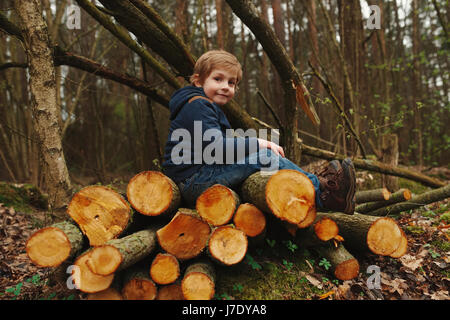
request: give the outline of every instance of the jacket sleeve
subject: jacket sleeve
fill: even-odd
[[[258,143],[255,130],[248,130],[244,133],[244,137],[239,137],[233,136],[233,129],[224,127],[223,123],[221,124],[219,115],[213,106],[208,106],[209,102],[199,101],[197,100],[185,106],[177,117],[182,121],[182,127],[190,133],[191,141],[191,157],[194,164],[204,163],[209,164],[215,163],[220,164],[224,164],[243,163],[245,157],[252,153],[259,151]]]

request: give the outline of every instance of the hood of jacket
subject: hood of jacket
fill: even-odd
[[[186,86],[176,91],[172,96],[169,104],[170,116],[170,120],[174,119],[182,108],[188,101],[190,99],[195,96],[202,96],[206,97],[206,96],[202,87]]]

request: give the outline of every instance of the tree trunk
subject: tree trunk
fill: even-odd
[[[209,254],[212,259],[220,264],[227,266],[234,265],[242,261],[246,254],[248,245],[247,237],[243,231],[230,225],[222,226],[215,228],[212,232],[207,245]]]
[[[26,251],[28,256],[32,262],[41,267],[57,267],[63,262],[72,257],[82,248],[83,242],[83,236],[80,230],[72,222],[64,221],[41,229],[34,233],[28,240],[26,244]]]
[[[115,191],[109,188],[101,186],[89,186],[82,189],[73,196],[66,211],[79,226],[84,234],[88,237],[91,246],[96,246],[101,245],[112,239],[116,238],[125,230],[129,223],[131,215],[131,209],[127,202]]]
[[[386,201],[390,199],[391,194],[389,190],[385,188],[381,188],[377,189],[360,191],[356,192],[355,197],[356,198],[355,202],[358,204],[370,202],[375,201]]]
[[[196,202],[196,210],[201,217],[212,226],[218,226],[226,224],[231,220],[240,203],[239,196],[234,191],[227,187],[219,184],[216,184],[204,191],[198,198]]]
[[[406,189],[401,189],[396,192],[392,194],[388,200],[384,200],[372,202],[368,202],[360,204],[361,205],[356,206],[355,210],[356,212],[365,214],[380,208],[389,206],[390,205],[405,201],[410,200],[412,195],[411,194],[410,190]]]
[[[387,134],[382,136],[382,157],[381,161],[391,166],[396,167],[398,164],[399,157],[398,144],[398,136],[395,134]],[[383,174],[382,179],[383,187],[386,187],[389,191],[393,192],[398,190],[398,178],[394,176],[384,175]]]
[[[278,218],[293,224],[298,224],[306,218],[311,207],[315,207],[315,191],[310,179],[298,171],[285,169],[270,175],[266,173],[257,172],[248,177],[242,185],[241,190],[243,201],[248,202],[253,204],[261,210],[273,214]]]
[[[193,258],[199,255],[205,248],[211,233],[211,228],[207,222],[203,221],[195,211],[190,209],[180,208],[172,220],[165,226],[157,231],[157,235],[158,241],[163,250],[173,255],[180,260],[185,260]]]
[[[450,197],[450,184],[443,187],[417,195],[413,196],[409,201],[401,202],[385,208],[381,208],[377,210],[370,212],[370,215],[377,216],[391,215],[417,208],[435,202],[443,200]]]
[[[31,96],[33,115],[33,124],[39,141],[40,149],[43,159],[43,171],[45,175],[46,190],[49,195],[49,203],[52,208],[59,208],[67,204],[71,194],[71,184],[65,160],[61,139],[61,129],[59,125],[59,118],[56,94],[55,69],[46,25],[41,14],[42,8],[38,0],[27,1],[14,0],[16,11],[21,21],[24,47],[27,54],[29,65],[29,85]]]
[[[178,279],[180,275],[180,265],[178,259],[174,256],[170,254],[166,253],[158,253],[155,258],[154,258],[150,267],[150,275],[153,281],[159,285],[166,285],[174,283]]]
[[[134,176],[129,182],[127,188],[127,198],[133,208],[142,214],[149,216],[159,216],[164,215],[169,216],[176,211],[181,201],[181,195],[178,187],[171,179],[160,172],[156,171],[144,171]]]
[[[186,300],[210,300],[214,297],[215,289],[216,276],[214,266],[208,261],[201,261],[199,262],[195,262],[189,265],[186,270],[183,278],[181,284],[182,291],[183,295]]]

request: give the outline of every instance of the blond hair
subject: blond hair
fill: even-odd
[[[201,84],[209,76],[214,69],[222,68],[225,70],[234,72],[235,70],[237,74],[237,85],[242,78],[242,69],[241,65],[237,59],[234,55],[226,51],[222,50],[210,50],[200,56],[196,63],[194,67],[194,74],[190,78],[190,83],[193,84],[197,79]]]

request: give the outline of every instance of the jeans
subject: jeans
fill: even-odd
[[[276,169],[293,169],[303,173],[311,180],[315,190],[315,200],[317,208],[322,208],[320,197],[319,179],[316,175],[306,172],[289,160],[273,153],[270,149],[262,149],[257,152],[249,155],[244,159],[244,163],[226,164],[218,164],[204,165],[200,170],[190,177],[178,184],[182,197],[188,205],[194,207],[197,198],[208,188],[215,184],[220,184],[228,187],[233,190],[237,191],[241,184],[252,174],[261,170],[272,168],[276,165]]]

